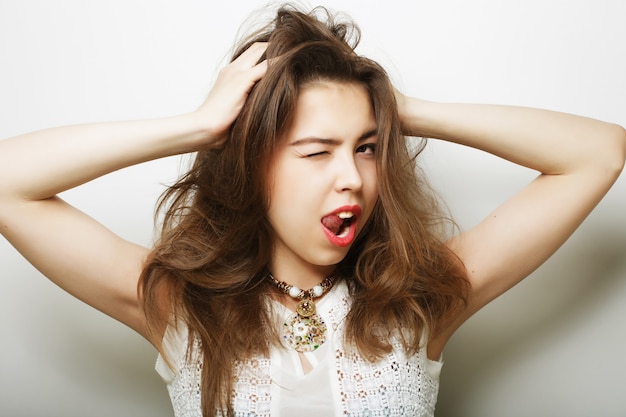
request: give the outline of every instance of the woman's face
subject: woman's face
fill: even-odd
[[[268,211],[269,220],[274,230],[274,254],[271,267],[274,275],[288,279],[293,274],[308,271],[326,273],[345,257],[351,245],[371,214],[378,197],[377,171],[375,154],[377,141],[376,122],[369,97],[364,87],[354,83],[320,82],[309,85],[302,89],[297,101],[295,116],[274,153],[270,170],[270,205]]]

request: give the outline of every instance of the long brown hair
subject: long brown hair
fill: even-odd
[[[234,55],[233,60],[256,41],[270,41],[264,59],[271,59],[267,73],[251,91],[243,109],[233,124],[224,148],[199,151],[191,170],[163,194],[158,207],[164,214],[161,236],[147,262],[141,278],[141,291],[149,327],[154,330],[181,320],[189,328],[190,340],[198,340],[203,360],[202,379],[203,417],[213,416],[217,409],[230,416],[233,412],[231,404],[235,363],[259,355],[268,356],[271,348],[281,343],[267,307],[268,293],[267,267],[271,256],[273,233],[266,216],[268,204],[268,165],[277,142],[293,116],[297,97],[303,86],[319,80],[356,83],[365,87],[370,96],[378,128],[378,158],[379,200],[370,220],[338,269],[349,285],[353,301],[347,320],[346,343],[356,347],[363,357],[373,361],[390,350],[392,330],[407,329],[411,332],[399,332],[407,352],[414,353],[420,348],[420,335],[425,331],[436,331],[436,325],[449,317],[454,308],[466,300],[468,288],[464,269],[453,254],[441,243],[440,227],[445,221],[436,199],[417,172],[415,158],[421,149],[410,151],[402,134],[392,86],[385,71],[375,62],[353,52],[361,37],[358,28],[350,22],[336,20],[326,9],[318,8],[306,13],[284,5],[269,25],[243,42]],[[162,305],[162,293],[167,293],[167,306]],[[381,334],[381,329],[390,329],[388,334]]]

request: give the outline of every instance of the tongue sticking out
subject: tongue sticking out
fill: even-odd
[[[341,230],[344,223],[344,219],[341,219],[339,216],[335,215],[329,215],[322,218],[322,222],[324,226],[335,234],[338,234]]]

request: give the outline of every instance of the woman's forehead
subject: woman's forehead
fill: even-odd
[[[295,110],[292,119],[284,132],[287,139],[294,140],[310,137],[329,139],[340,139],[355,135],[360,135],[365,131],[369,131],[376,128],[376,121],[369,96],[367,90],[361,85],[357,83],[329,82],[311,84],[301,90],[296,100]]]

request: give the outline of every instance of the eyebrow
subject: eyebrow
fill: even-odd
[[[332,138],[324,138],[312,136],[298,139],[291,143],[290,146],[296,146],[309,144],[314,143],[318,143],[337,146],[342,142],[341,140]],[[358,138],[357,143],[368,139],[377,135],[377,127],[364,133]]]

